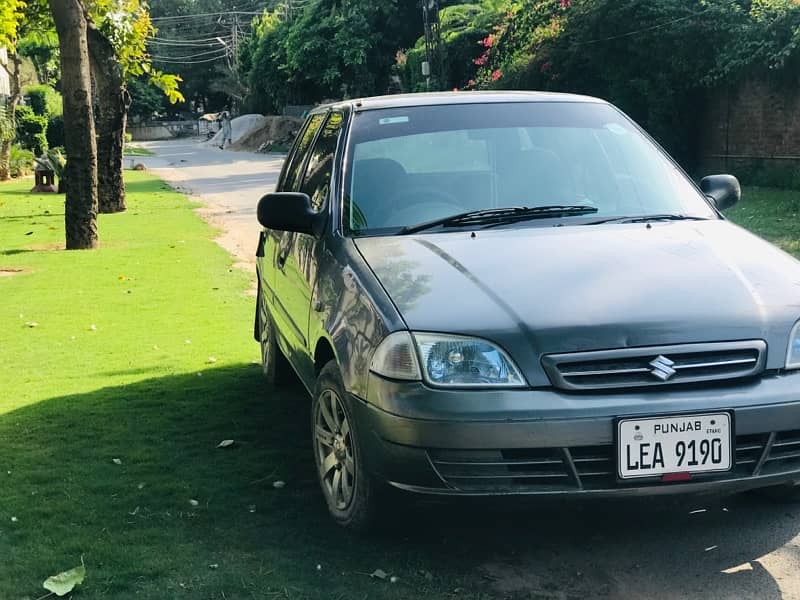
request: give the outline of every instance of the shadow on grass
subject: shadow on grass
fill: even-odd
[[[11,256],[28,253],[34,252],[36,250],[24,248],[22,249],[14,249],[4,250],[0,251],[0,256]]]
[[[715,598],[780,598],[782,593],[772,575],[755,560],[789,542],[800,530],[799,514],[749,497],[730,499],[583,503],[539,502],[460,502],[402,498],[383,533],[359,539],[330,523],[317,485],[309,439],[309,400],[298,384],[278,392],[266,392],[258,366],[242,365],[156,379],[53,399],[0,416],[0,555],[10,558],[0,583],[0,598],[37,597],[36,588],[44,577],[76,564],[83,554],[90,573],[80,598],[138,597],[147,598],[259,598],[280,592],[287,597],[441,597],[460,587],[459,596],[602,598],[617,595],[647,597],[701,595],[705,589],[715,589]],[[398,585],[368,577],[377,568],[400,577]],[[216,448],[225,439],[236,440],[230,448]],[[745,564],[733,575],[721,571]],[[272,487],[280,479],[286,487]]]
[[[63,219],[64,215],[64,212],[48,212],[46,213],[33,214],[23,215],[13,215],[2,217],[0,217],[0,221],[21,221],[30,219],[41,218],[46,218],[57,217]]]
[[[14,196],[30,196],[31,193],[29,189],[20,190],[16,189],[8,189],[0,188],[0,193],[3,197]],[[34,182],[33,178],[30,179],[31,187],[33,187]],[[57,194],[46,194],[55,196]]]

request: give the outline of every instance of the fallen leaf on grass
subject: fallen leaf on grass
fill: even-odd
[[[75,587],[83,583],[86,573],[85,565],[80,566],[47,578],[43,583],[43,587],[49,591],[60,597],[72,592]]]
[[[387,579],[388,575],[386,572],[381,569],[377,569],[372,573],[371,572],[370,577],[379,579],[383,580]]]
[[[235,444],[234,440],[230,439],[227,439],[222,441],[218,444],[217,448],[226,448],[231,446]]]

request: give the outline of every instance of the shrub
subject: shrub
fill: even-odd
[[[15,136],[15,130],[12,122],[9,116],[9,114],[5,106],[0,105],[0,142],[13,140]]]
[[[32,173],[34,165],[34,154],[30,150],[24,149],[17,144],[11,146],[10,163],[10,175],[14,178],[29,175]]]
[[[53,116],[60,116],[63,112],[62,97],[60,93],[47,85],[33,85],[25,88],[24,93],[26,101],[36,115],[48,117]]]
[[[63,116],[59,115],[51,115],[48,120],[46,136],[48,144],[51,148],[64,146],[64,127]]]
[[[31,107],[25,106],[18,106],[16,110],[17,128],[17,138],[21,146],[26,149],[33,151],[36,155],[40,155],[47,151],[48,147],[48,141],[46,136],[48,121],[46,117],[35,114]]]

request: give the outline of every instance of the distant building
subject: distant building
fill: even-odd
[[[0,48],[0,104],[4,105],[7,101],[8,97],[10,94],[10,78],[6,67],[8,63],[8,56],[6,48]]]

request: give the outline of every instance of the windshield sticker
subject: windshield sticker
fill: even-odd
[[[386,125],[402,123],[409,123],[409,116],[397,116],[395,117],[386,117],[379,120],[379,125]]]

